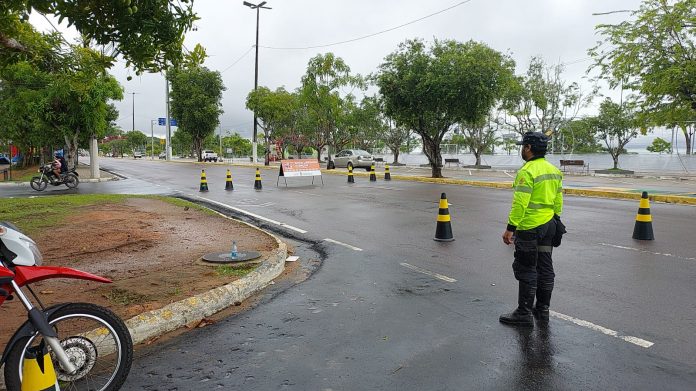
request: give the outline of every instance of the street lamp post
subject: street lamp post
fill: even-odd
[[[150,120],[151,124],[151,160],[154,160],[154,122],[157,121],[152,119]]]
[[[257,11],[256,30],[255,58],[255,79],[254,90],[256,91],[258,87],[258,64],[259,42],[259,27],[260,9],[272,9],[269,7],[265,7],[266,1],[264,1],[258,4],[253,4],[246,1],[242,1],[244,5],[256,10]],[[252,155],[253,163],[256,164],[257,160],[257,134],[258,124],[256,112],[254,112],[254,124],[253,128],[252,151]]]

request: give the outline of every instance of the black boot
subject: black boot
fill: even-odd
[[[536,294],[536,304],[532,312],[534,317],[540,322],[549,322],[549,309],[552,290],[545,290],[537,289]]]
[[[509,314],[504,314],[500,316],[499,321],[502,323],[515,326],[529,327],[533,327],[532,307],[536,288],[520,282],[518,292],[518,308]]]

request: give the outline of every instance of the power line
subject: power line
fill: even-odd
[[[252,51],[250,50],[253,50],[255,46],[253,44],[245,53],[236,60],[229,66],[219,73],[223,73],[230,69],[238,63]]]
[[[303,50],[321,48],[323,48],[343,44],[357,41],[369,38],[389,32],[393,31],[418,22],[439,14],[443,13],[452,9],[471,2],[473,0],[465,0],[446,8],[416,19],[397,26],[374,33],[343,41],[326,44],[302,47],[282,47],[262,46],[258,46],[265,49],[282,50]]]

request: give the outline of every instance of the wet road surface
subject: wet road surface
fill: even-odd
[[[502,190],[393,181],[371,183],[359,176],[351,187],[342,176],[324,176],[325,186],[308,186],[309,178],[288,179],[289,187],[275,187],[276,172],[261,170],[265,188],[260,192],[253,191],[253,169],[233,168],[235,192],[224,192],[225,167],[108,159],[101,164],[129,178],[121,181],[80,185],[76,192],[187,194],[234,207],[239,211],[261,218],[268,225],[317,243],[327,258],[314,276],[253,310],[206,328],[194,330],[161,346],[145,348],[146,355],[137,361],[125,388],[154,390],[235,389],[359,390],[382,389],[425,390],[494,389],[693,389],[696,381],[696,343],[693,334],[696,324],[696,243],[692,240],[696,207],[652,204],[656,242],[635,242],[631,238],[637,202],[567,197],[564,221],[570,231],[554,254],[557,278],[551,308],[557,312],[547,329],[519,330],[498,324],[498,315],[515,307],[517,287],[511,272],[512,249],[500,242],[512,193]],[[447,192],[456,242],[433,242],[439,195]],[[200,167],[206,168],[210,192],[198,193]],[[2,189],[3,196],[30,194],[30,189]]]

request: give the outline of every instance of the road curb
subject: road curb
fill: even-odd
[[[129,319],[125,322],[130,332],[134,344],[141,343],[163,335],[184,326],[201,320],[237,303],[241,302],[268,285],[283,272],[285,261],[287,257],[287,245],[274,235],[250,224],[219,214],[224,217],[249,226],[275,239],[278,245],[277,249],[259,265],[256,269],[245,276],[228,284],[168,305],[162,308],[144,313]]]
[[[435,178],[408,176],[391,174],[392,180],[398,180],[426,183],[462,185],[512,190],[512,181],[508,182],[494,182],[467,180],[448,178]],[[570,195],[600,198],[621,199],[640,200],[641,193],[610,191],[587,189],[565,188],[563,190],[564,194]],[[696,205],[696,197],[687,197],[676,195],[654,194],[649,196],[650,201],[677,204],[692,205]],[[322,173],[333,175],[347,175],[347,173],[331,170],[322,170]],[[368,177],[368,173],[353,172],[353,176]]]

